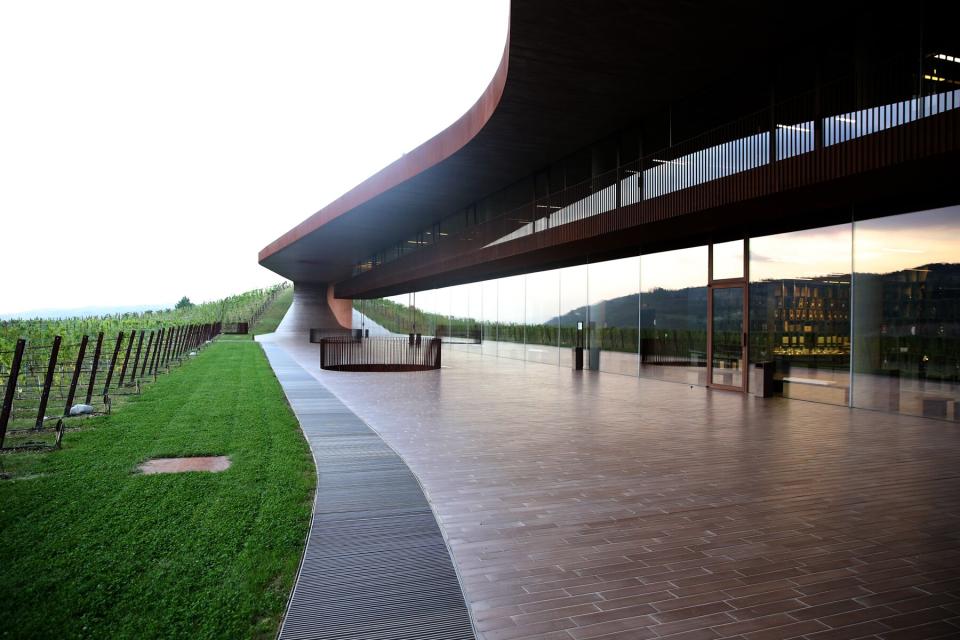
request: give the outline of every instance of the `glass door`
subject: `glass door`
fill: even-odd
[[[714,285],[709,288],[709,339],[708,378],[711,386],[745,391],[746,336],[745,329],[745,285],[737,285]]]
[[[746,240],[737,240],[710,245],[709,262],[707,356],[707,382],[710,387],[741,391],[747,391],[748,382],[747,369],[747,358],[748,260],[748,244]]]

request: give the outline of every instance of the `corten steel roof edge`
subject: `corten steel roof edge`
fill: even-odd
[[[267,259],[319,229],[331,221],[444,161],[471,141],[483,128],[493,115],[502,97],[506,83],[510,53],[510,28],[508,15],[508,27],[506,40],[498,68],[487,87],[473,106],[456,121],[445,129],[347,192],[269,244],[259,252],[258,262],[262,264]]]

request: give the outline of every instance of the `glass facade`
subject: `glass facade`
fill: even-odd
[[[577,347],[586,347],[586,336],[588,301],[588,271],[586,265],[560,269],[560,306],[559,317],[560,347],[561,351]],[[561,364],[566,364],[561,353]]]
[[[522,275],[500,279],[498,283],[498,310],[496,326],[498,356],[522,360],[525,356],[525,342],[524,329],[526,298],[526,276]]]
[[[706,384],[707,318],[707,266],[708,254],[706,246],[642,255],[640,268],[642,291],[640,299],[641,357],[640,376],[692,384]]]
[[[622,259],[588,264],[588,275],[587,358],[590,369],[629,375],[639,375],[639,316],[640,260],[638,256]]]
[[[850,362],[850,325],[852,224],[828,227],[754,238],[750,241],[750,307],[749,311],[750,361],[755,365],[766,363],[773,367],[774,389],[783,396],[837,404],[849,404]]]
[[[560,290],[560,270],[553,270],[529,274],[526,278],[526,297],[524,330],[525,360],[554,364],[559,364],[559,320]]]
[[[960,419],[957,406],[960,401],[960,223],[960,206],[855,222],[853,246],[854,272],[853,398],[856,406],[955,420]]]
[[[714,286],[708,288],[710,248],[700,246],[358,302],[355,320],[375,332],[439,335],[454,349],[569,367],[574,346],[585,346],[585,367],[595,370],[705,386],[710,358],[713,385],[739,386],[791,398],[960,421],[960,205],[767,236],[712,245]],[[742,360],[745,327],[749,368]],[[710,330],[714,354],[708,355]]]

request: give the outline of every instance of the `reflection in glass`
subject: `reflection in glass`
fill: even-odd
[[[498,280],[492,280],[481,283],[482,307],[482,343],[481,348],[483,355],[497,355],[498,289]]]
[[[849,398],[851,224],[753,238],[750,242],[750,363],[768,363],[773,367],[774,392],[787,397],[845,405]],[[758,392],[760,379],[750,386]]]
[[[707,246],[690,248],[641,256],[641,360],[640,375],[657,379],[706,385]]]
[[[370,331],[370,335],[394,334],[405,335],[413,325],[413,314],[410,294],[403,294],[384,298],[365,300],[361,303],[363,317],[361,321],[362,329]]]
[[[587,322],[588,296],[587,292],[588,280],[588,269],[586,265],[560,269],[560,346],[562,351],[578,346],[577,327],[580,322],[584,328],[581,333],[579,346],[585,347],[585,337]],[[566,366],[565,356],[561,354],[561,365]]]
[[[854,402],[857,406],[951,420],[960,419],[960,264],[960,206],[855,222],[854,228],[855,286]]]
[[[447,288],[450,305],[449,319],[442,333],[444,341],[454,347],[465,341],[469,325],[469,299],[466,285],[458,285]]]
[[[500,279],[498,283],[497,351],[499,356],[516,359],[524,359],[525,281],[525,276],[521,275]]]
[[[738,387],[742,387],[743,355],[743,334],[744,330],[743,315],[743,287],[719,287],[712,290],[711,358],[712,384]]]
[[[559,363],[558,335],[559,323],[559,298],[560,276],[559,269],[528,274],[526,280],[525,331],[526,360],[555,364]]]
[[[448,322],[450,303],[449,294],[443,289],[435,289],[415,293],[413,298],[416,316],[416,331],[424,335],[433,336],[437,335],[438,326],[445,326]]]
[[[639,257],[629,257],[624,259],[588,264],[588,286],[589,302],[587,344],[587,362],[590,369],[636,376],[639,368],[638,334],[639,318]]]
[[[449,320],[441,331],[444,341],[450,344],[453,350],[475,350],[476,345],[480,344],[481,331],[480,324],[480,311],[481,301],[479,283],[470,283],[450,287],[444,290],[449,300]]]
[[[744,277],[744,240],[736,240],[734,241],[726,242],[713,245],[713,265],[712,278],[716,280]]]

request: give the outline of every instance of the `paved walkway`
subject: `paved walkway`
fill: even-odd
[[[451,545],[473,620],[485,640],[536,638],[545,640],[676,638],[819,639],[960,637],[960,425],[786,399],[761,399],[682,385],[445,351],[443,371],[394,374],[320,372],[315,347],[290,335],[278,342],[398,452],[421,481]]]
[[[302,564],[280,632],[280,640],[309,639],[400,640],[471,640],[475,637],[449,553],[432,512],[414,476],[395,452],[281,349],[268,343],[264,349],[310,444],[319,474],[312,524]]]

